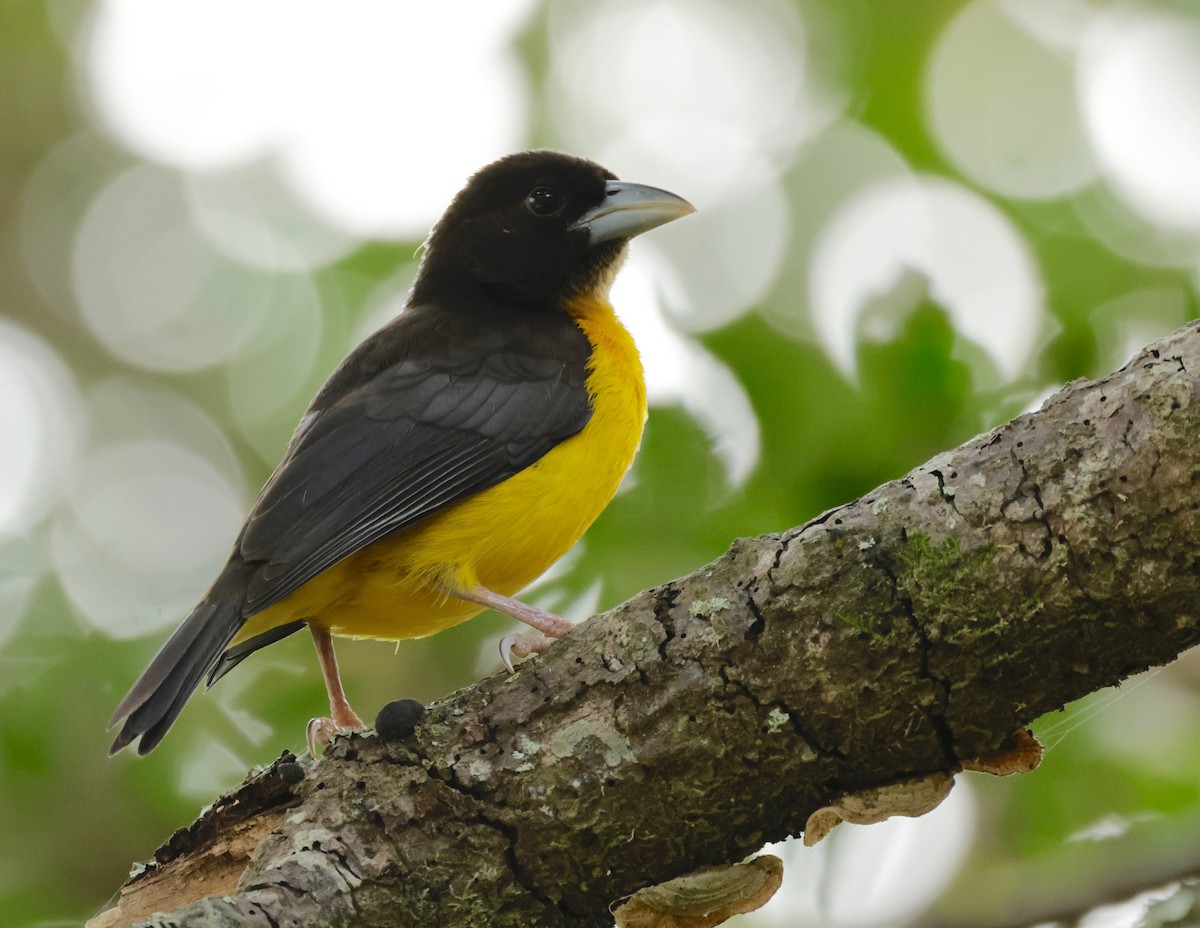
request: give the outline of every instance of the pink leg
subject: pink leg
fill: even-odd
[[[573,628],[573,624],[556,615],[477,586],[470,589],[452,591],[452,595],[495,610],[533,627],[544,634],[544,638],[529,633],[508,635],[501,639],[500,646],[502,660],[510,673],[514,672],[510,652],[522,658],[533,653],[540,653],[550,646],[550,639],[561,637]]]
[[[349,729],[361,729],[365,725],[348,703],[340,678],[340,674],[331,636],[327,630],[309,625],[317,652],[330,703],[330,717],[311,719],[307,727],[307,740],[310,754],[316,758],[316,743],[324,744],[337,734]]]

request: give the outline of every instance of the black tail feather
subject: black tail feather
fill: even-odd
[[[206,689],[212,686],[226,674],[252,653],[268,645],[287,637],[305,627],[305,621],[296,621],[291,623],[273,628],[225,650],[210,669],[206,683]]]
[[[205,672],[205,667],[198,663],[188,671],[186,677],[175,696],[166,709],[148,713],[144,719],[136,719],[138,713],[134,713],[126,723],[126,727],[134,726],[143,730],[137,746],[138,755],[144,756],[156,747],[165,735],[198,685],[201,678]],[[150,704],[146,704],[139,712],[146,710]]]
[[[138,754],[146,754],[156,746],[175,720],[204,675],[214,668],[224,651],[243,623],[242,608],[243,596],[238,594],[222,596],[216,592],[223,586],[219,580],[204,602],[197,606],[160,650],[115,711],[109,727],[125,720],[109,751],[111,757],[141,736]]]

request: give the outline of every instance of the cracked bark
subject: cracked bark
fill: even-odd
[[[159,853],[156,865],[126,884],[121,905],[91,923],[108,926],[132,922],[154,909],[176,908],[137,925],[611,925],[610,904],[638,888],[753,853],[765,842],[801,832],[810,813],[848,794],[943,770],[996,750],[1040,714],[1172,657],[1200,640],[1200,508],[1200,328],[1194,323],[1149,347],[1121,371],[1097,382],[1073,382],[1033,414],[1018,417],[856,500],[780,535],[735,541],[723,558],[586,622],[511,678],[497,675],[437,703],[412,738],[397,745],[362,734],[338,741],[297,786],[287,786],[272,769],[250,780]],[[203,884],[186,875],[202,864],[216,874]]]

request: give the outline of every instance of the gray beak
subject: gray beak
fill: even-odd
[[[648,186],[618,181],[609,181],[606,185],[606,196],[601,204],[582,215],[570,228],[589,232],[591,246],[617,239],[628,239],[661,225],[694,212],[695,208],[683,198],[664,190]]]

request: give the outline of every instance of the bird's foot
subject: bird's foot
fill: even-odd
[[[363,721],[347,704],[332,707],[332,717],[311,718],[306,728],[306,740],[309,753],[312,758],[317,759],[317,745],[325,746],[336,736],[349,730],[362,729],[366,727]]]
[[[512,657],[524,658],[536,653],[541,653],[548,649],[555,639],[531,632],[509,634],[500,639],[499,648],[502,661],[510,674],[515,673]]]

